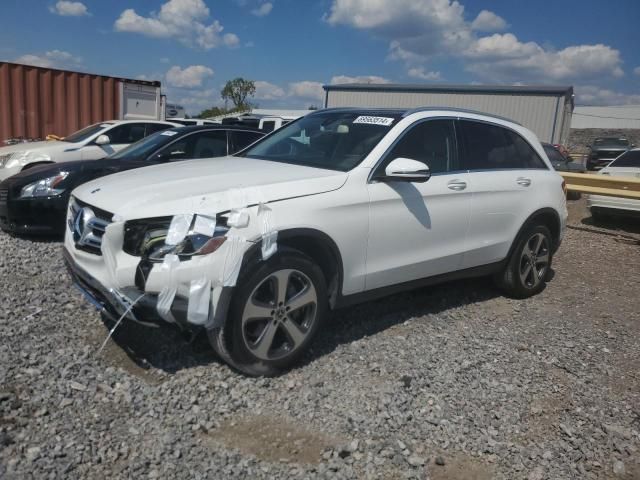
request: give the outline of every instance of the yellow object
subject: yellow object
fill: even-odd
[[[56,140],[60,140],[64,137],[60,137],[54,134],[49,134],[45,137],[47,141]]]
[[[580,173],[558,172],[566,181],[567,190],[576,192],[633,199],[640,199],[640,179],[635,179],[627,177],[588,174]]]

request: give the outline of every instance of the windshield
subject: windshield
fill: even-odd
[[[640,150],[633,150],[625,153],[618,157],[618,158],[608,165],[608,167],[633,167],[640,168]]]
[[[64,138],[63,141],[72,143],[76,143],[81,142],[87,139],[103,130],[108,127],[110,127],[114,124],[110,123],[99,123],[84,128]]]
[[[152,134],[111,155],[110,159],[141,160],[145,158],[153,152],[179,137],[177,136],[179,132],[174,129],[169,129]]]
[[[360,112],[331,112],[311,114],[282,128],[240,154],[246,157],[295,164],[333,170],[348,171],[358,165],[401,117],[398,113],[386,113],[364,115]]]
[[[594,141],[594,145],[599,146],[622,147],[628,147],[629,143],[627,139],[623,138],[599,138]]]

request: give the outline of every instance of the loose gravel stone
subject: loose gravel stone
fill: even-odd
[[[465,280],[396,295],[334,313],[299,367],[277,379],[243,378],[217,359],[202,336],[191,342],[173,328],[150,329],[124,321],[101,353],[97,353],[110,328],[71,285],[61,259],[62,243],[0,236],[0,478],[318,479],[451,478],[505,479],[640,478],[640,368],[638,292],[640,288],[640,226],[636,223],[592,224],[581,201],[571,203],[570,227],[553,262],[553,278],[541,295],[523,301],[504,298],[487,279]]]

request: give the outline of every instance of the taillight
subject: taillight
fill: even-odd
[[[562,189],[565,195],[567,194],[567,189],[566,182],[563,178],[562,187]]]

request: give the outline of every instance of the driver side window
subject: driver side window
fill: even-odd
[[[452,120],[426,120],[415,125],[401,137],[388,153],[380,167],[383,171],[392,160],[400,157],[420,161],[428,165],[430,170],[431,174],[444,173],[457,170],[455,150],[456,149],[454,125]]]

